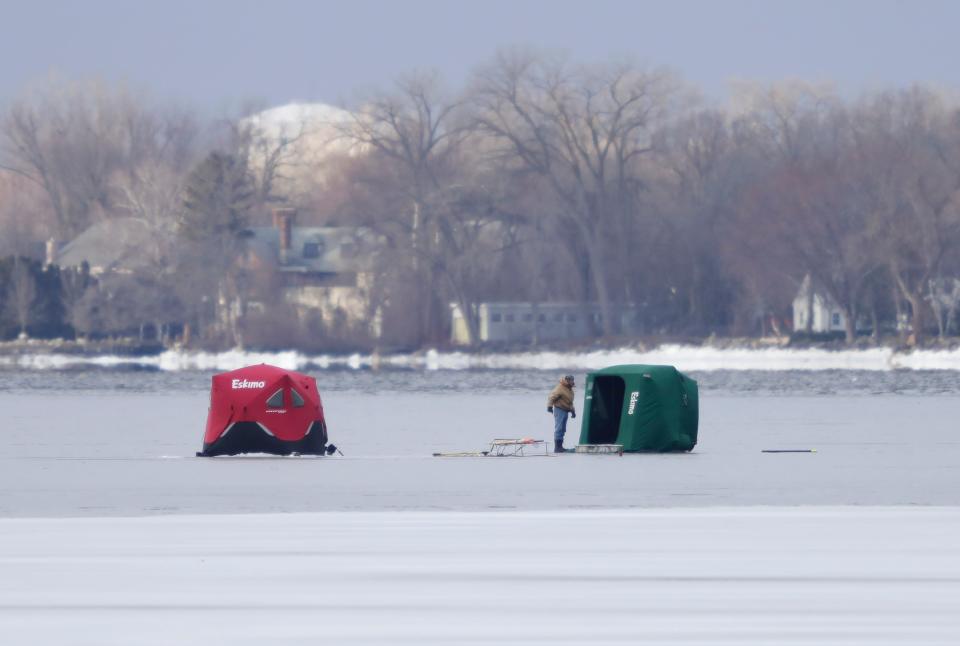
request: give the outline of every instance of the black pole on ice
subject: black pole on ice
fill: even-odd
[[[818,451],[815,449],[769,449],[765,450],[761,450],[762,453],[815,453]]]

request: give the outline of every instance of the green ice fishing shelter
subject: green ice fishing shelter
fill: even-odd
[[[672,366],[656,365],[618,365],[589,373],[586,378],[580,444],[620,444],[626,452],[651,451],[661,452],[678,451],[689,451],[697,444],[698,416],[698,390],[696,381],[688,377]]]

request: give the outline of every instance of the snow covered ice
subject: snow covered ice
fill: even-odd
[[[305,514],[0,520],[0,634],[8,644],[160,645],[365,644],[955,644],[960,636],[960,544],[960,513],[954,508],[740,508],[538,512],[342,512]]]

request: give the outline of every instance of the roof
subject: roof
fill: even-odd
[[[309,375],[293,370],[289,370],[265,363],[261,363],[240,368],[214,375],[212,379],[225,379],[242,378],[274,381],[284,376],[288,376],[299,379],[309,379]]]
[[[63,267],[80,266],[85,260],[95,271],[135,270],[150,266],[151,262],[150,254],[144,252],[144,247],[155,241],[158,234],[143,220],[129,217],[105,220],[90,227],[73,240],[67,243],[58,253],[58,264]]]
[[[674,366],[666,365],[626,364],[621,365],[616,365],[594,371],[590,374],[613,375],[654,375],[658,373],[673,375],[678,372]]]
[[[807,302],[810,297],[811,290],[813,290],[813,297],[822,301],[824,305],[830,308],[838,307],[830,294],[826,290],[820,289],[814,285],[810,274],[806,274],[802,281],[797,293],[794,298],[794,304]]]
[[[250,234],[248,245],[255,254],[272,258],[285,271],[319,273],[344,273],[366,271],[370,266],[369,236],[363,230],[344,227],[306,227],[292,226],[291,231],[291,246],[285,258],[280,257],[280,231],[274,227],[253,227],[248,230]]]

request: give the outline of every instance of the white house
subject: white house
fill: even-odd
[[[476,341],[480,343],[528,343],[554,340],[591,338],[602,326],[603,318],[599,305],[573,302],[532,303],[528,302],[484,302],[476,306],[478,328]],[[613,328],[616,333],[627,333],[635,331],[636,310],[634,306],[611,305],[612,314],[615,318]],[[459,305],[451,303],[451,342],[456,345],[467,345],[469,341],[467,322]]]
[[[819,290],[814,287],[810,275],[806,275],[793,301],[793,328],[795,332],[801,332],[807,330],[808,320],[810,323],[809,332],[818,333],[845,332],[846,327],[846,319],[842,309],[824,290]]]

